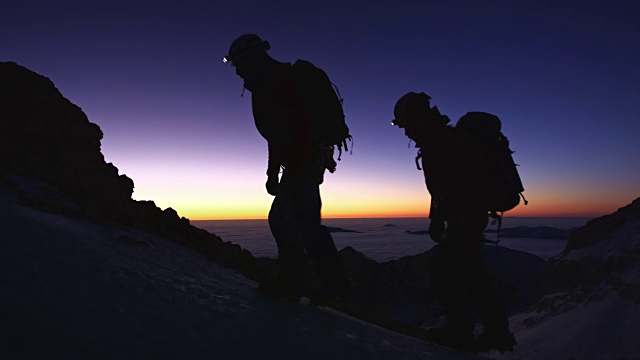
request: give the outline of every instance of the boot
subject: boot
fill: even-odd
[[[279,271],[277,279],[263,279],[257,289],[258,292],[268,296],[284,299],[288,301],[298,303],[303,293],[304,281],[304,260],[303,255],[289,249],[279,249]]]
[[[318,305],[328,305],[331,303],[346,303],[350,292],[350,283],[345,271],[344,267],[337,253],[326,256],[319,259],[315,259],[314,264],[321,280],[323,285],[321,289],[311,296],[311,304]]]
[[[289,284],[285,283],[278,279],[263,279],[257,287],[256,291],[266,296],[278,298],[290,302],[295,303],[299,303],[300,299],[302,295],[302,290],[298,287],[294,287]]]

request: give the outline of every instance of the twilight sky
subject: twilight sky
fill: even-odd
[[[487,111],[498,115],[511,142],[530,203],[506,213],[511,216],[595,216],[609,213],[640,196],[640,5],[630,1],[585,2],[541,1],[340,1],[304,2],[282,1],[108,1],[5,1],[0,12],[0,61],[13,61],[51,79],[64,96],[81,108],[105,133],[101,148],[106,159],[135,181],[134,200],[153,200],[161,208],[171,207],[189,219],[265,218],[272,200],[264,188],[267,155],[266,144],[253,125],[249,91],[242,96],[242,81],[222,59],[233,39],[244,33],[256,33],[271,43],[270,55],[281,61],[309,60],[326,70],[343,95],[347,122],[354,137],[353,155],[343,155],[336,174],[328,174],[322,188],[324,217],[427,216],[429,200],[422,173],[414,166],[415,149],[401,131],[390,125],[394,102],[407,91],[426,92],[441,111],[454,121],[469,111]]]

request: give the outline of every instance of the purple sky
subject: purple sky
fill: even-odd
[[[134,198],[154,200],[161,208],[172,207],[188,218],[265,217],[272,198],[265,192],[266,144],[253,125],[249,91],[241,98],[242,82],[222,60],[230,44],[239,34],[255,32],[271,43],[270,55],[281,61],[310,60],[327,71],[345,99],[345,112],[355,143],[353,154],[345,156],[322,186],[325,216],[427,215],[428,197],[421,173],[414,168],[415,151],[401,131],[390,126],[394,102],[407,91],[427,92],[441,111],[455,120],[470,110],[488,111],[498,114],[515,153],[530,203],[507,214],[521,216],[606,214],[640,196],[640,49],[639,6],[626,0],[565,5],[559,2],[522,1],[482,2],[474,1],[410,2],[398,1],[297,3],[277,1],[246,2],[236,1],[114,1],[98,3],[83,1],[24,1],[7,2],[0,13],[0,61],[14,61],[52,79],[63,95],[76,104],[105,132],[102,148],[106,158],[135,181]]]

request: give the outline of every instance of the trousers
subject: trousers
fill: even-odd
[[[443,239],[434,247],[429,263],[430,275],[433,289],[437,300],[443,308],[447,323],[447,327],[464,334],[473,334],[475,311],[485,331],[499,331],[508,330],[507,305],[505,297],[499,295],[489,275],[483,265],[481,254],[481,247],[484,241],[482,233],[487,224],[488,219],[484,211],[476,214],[464,214],[447,219],[447,228]]]
[[[348,286],[348,279],[334,242],[327,228],[321,224],[321,209],[322,205],[317,177],[310,173],[294,173],[285,169],[281,177],[277,194],[272,204],[268,217],[270,229],[277,245],[280,269],[278,280],[291,290],[302,293],[304,284],[305,270],[305,252],[309,255],[324,287],[329,291],[339,292]]]

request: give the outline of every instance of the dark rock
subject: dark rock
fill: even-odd
[[[98,125],[91,123],[81,109],[72,103],[60,93],[51,80],[13,62],[0,62],[0,167],[4,184],[10,184],[15,192],[19,193],[27,204],[66,215],[87,217],[96,221],[137,228],[170,239],[183,245],[188,246],[225,265],[242,271],[255,279],[258,275],[255,259],[249,252],[229,243],[225,243],[217,236],[191,226],[188,219],[179,216],[175,210],[170,208],[162,210],[151,201],[135,201],[131,199],[134,185],[132,180],[119,172],[113,164],[105,162],[101,149],[102,132]]]
[[[117,211],[130,200],[133,190],[133,182],[130,178],[118,174],[118,169],[112,164],[106,163],[100,150],[103,133],[96,124],[90,123],[81,109],[62,96],[50,80],[12,62],[0,62],[0,154],[0,164],[3,169],[25,177],[38,179],[59,189],[62,193],[83,206],[85,211],[105,215]]]
[[[544,295],[560,294],[575,304],[602,298],[611,292],[615,292],[635,303],[640,305],[640,282],[635,274],[640,272],[640,225],[640,198],[612,214],[591,220],[585,225],[572,231],[566,247],[561,254],[549,260],[544,269]],[[537,305],[541,311],[552,305],[543,303]]]
[[[613,233],[630,221],[640,219],[640,198],[634,200],[631,204],[619,209],[615,213],[591,220],[584,226],[573,230],[570,235],[569,240],[562,254],[567,254],[573,250],[583,248],[599,242],[604,241]]]
[[[435,321],[443,314],[434,297],[427,269],[431,251],[382,263],[377,263],[350,247],[348,247],[339,252],[353,284],[355,297],[352,301],[356,304],[359,311],[367,314],[369,319],[374,318],[390,327],[400,324],[414,326]],[[535,304],[541,298],[543,260],[534,255],[497,246],[483,246],[483,259],[499,290],[508,298],[510,314],[515,314]]]

